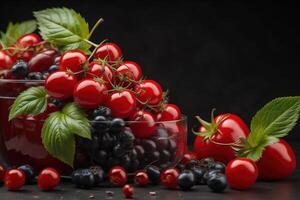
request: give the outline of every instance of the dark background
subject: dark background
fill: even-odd
[[[102,16],[106,21],[94,34],[93,41],[97,43],[107,38],[119,44],[123,51],[125,58],[137,62],[141,65],[145,75],[160,82],[165,89],[169,89],[172,102],[178,104],[184,113],[189,116],[189,123],[191,127],[197,125],[193,116],[200,115],[205,118],[209,117],[210,110],[215,107],[218,113],[229,112],[239,114],[248,124],[257,110],[273,98],[281,96],[300,95],[299,31],[295,28],[299,27],[297,10],[300,5],[296,3],[288,4],[265,3],[251,4],[238,2],[216,3],[209,1],[196,2],[192,1],[173,2],[145,1],[128,1],[124,2],[110,1],[16,1],[9,0],[1,3],[0,22],[0,29],[4,31],[9,21],[15,22],[32,18],[32,11],[52,7],[66,6],[74,9],[83,15],[91,26]],[[288,139],[296,138],[300,139],[300,126],[297,126],[292,132]]]

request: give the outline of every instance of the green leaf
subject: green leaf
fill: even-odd
[[[11,23],[10,22],[7,28],[6,33],[1,32],[1,39],[0,39],[5,46],[8,47],[14,44],[17,40],[19,38],[23,35],[26,34],[31,33],[35,31],[37,26],[35,20],[30,20],[19,23],[15,23],[15,24]]]
[[[22,114],[27,114],[34,115],[42,113],[46,110],[47,106],[47,94],[45,88],[41,86],[42,87],[32,87],[24,91],[17,97],[12,106],[10,110],[9,116],[9,120],[11,120],[16,117]]]
[[[262,153],[266,146],[275,142],[280,138],[286,136],[292,129],[296,124],[299,118],[300,106],[300,97],[281,97],[273,100],[267,104],[260,110],[256,114],[252,119],[250,129],[251,133],[248,137],[246,142],[243,148],[238,151],[238,156],[247,157],[257,161],[261,157]]]
[[[89,51],[90,45],[83,40],[88,39],[89,35],[89,25],[81,15],[77,13],[72,9],[62,8],[52,8],[48,9],[34,12],[34,16],[35,16],[38,22],[40,33],[44,39],[57,46],[64,51],[74,49],[80,49],[84,51]]]
[[[90,126],[89,122],[83,111],[74,103],[70,103],[65,105],[62,111],[58,111],[51,114],[44,124],[42,130],[42,139],[44,146],[49,153],[54,157],[58,159],[71,166],[73,166],[74,159],[75,153],[75,139],[74,134],[78,135],[85,138],[91,139]]]

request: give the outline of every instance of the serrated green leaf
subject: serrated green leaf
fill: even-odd
[[[43,39],[57,46],[64,51],[74,49],[80,49],[84,51],[89,51],[90,45],[83,40],[88,39],[89,35],[89,25],[81,15],[77,13],[72,9],[62,8],[52,8],[48,9],[34,12],[34,16],[35,16],[38,22],[40,33],[42,35]]]
[[[73,166],[74,159],[75,153],[75,141],[74,134],[78,135],[85,138],[91,139],[90,126],[89,122],[84,112],[74,103],[66,104],[62,110],[51,114],[45,122],[42,129],[42,138],[43,144],[47,151],[54,157],[58,159],[71,166]]]
[[[26,34],[31,33],[35,31],[37,26],[35,20],[30,20],[19,23],[14,23],[16,24],[10,23],[9,24],[7,28],[6,33],[1,32],[1,39],[0,39],[5,46],[7,47],[13,45],[17,40],[19,38],[23,35]]]
[[[24,91],[17,97],[12,106],[10,110],[9,116],[9,120],[10,120],[22,114],[27,114],[34,115],[42,113],[46,110],[47,106],[47,95],[46,91],[44,87],[40,86],[41,87],[32,87]]]

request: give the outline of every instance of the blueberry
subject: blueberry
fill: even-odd
[[[147,157],[148,161],[152,162],[156,162],[159,161],[160,157],[160,152],[158,151],[149,151],[151,152],[147,152]]]
[[[183,190],[190,190],[195,184],[195,177],[194,173],[190,170],[183,170],[185,171],[181,172],[177,179],[177,183],[179,187]]]
[[[152,138],[152,139],[156,144],[159,149],[164,149],[168,148],[169,143],[168,136],[169,138],[168,133],[166,129],[162,127],[158,127],[156,130],[155,134]]]
[[[18,169],[24,172],[26,180],[26,184],[32,184],[35,177],[35,174],[33,168],[29,165],[23,165],[19,167],[18,168]]]
[[[108,168],[109,168],[120,165],[120,163],[119,159],[112,156],[110,156],[108,160]]]
[[[208,158],[210,157],[202,159],[199,161],[199,164],[200,166],[208,168],[208,166],[215,162],[213,158]]]
[[[221,173],[217,170],[209,170],[211,171],[206,171],[203,176],[203,183],[206,184],[207,184],[207,181],[214,175],[218,173]]]
[[[133,149],[134,145],[134,141],[135,137],[131,131],[130,129],[125,128],[125,129],[120,135],[119,139],[121,144],[124,149],[129,150]]]
[[[120,157],[124,155],[125,153],[126,155],[126,151],[124,151],[124,150],[119,143],[118,145],[114,146],[113,149],[113,155],[116,157]]]
[[[100,147],[100,149],[104,149],[105,150],[110,151],[114,145],[114,141],[115,141],[114,137],[113,137],[108,133],[104,133],[102,136],[102,141]]]
[[[204,168],[197,166],[196,166],[191,169],[195,176],[195,183],[199,185],[204,183],[203,181],[203,177],[206,171]]]
[[[96,152],[94,159],[94,161],[98,164],[102,166],[106,165],[107,159],[108,159],[108,155],[106,151],[102,150],[100,150]]]
[[[33,80],[43,80],[43,74],[40,72],[32,72],[27,75],[28,79]]]
[[[208,165],[208,169],[211,170],[216,170],[222,172],[220,173],[225,173],[225,168],[226,168],[225,164],[224,164],[220,162],[214,162],[212,163],[211,163]]]
[[[187,162],[185,166],[186,169],[191,169],[198,165],[199,164],[198,160],[191,160]]]
[[[101,134],[104,131],[108,130],[108,129],[110,125],[110,121],[107,121],[107,118],[103,116],[96,116],[93,120],[92,122],[92,126],[95,130],[100,132]]]
[[[115,133],[119,133],[124,130],[125,125],[126,125],[124,120],[120,118],[115,118],[111,121],[111,125],[110,130]]]
[[[207,182],[208,187],[214,192],[222,192],[226,189],[227,185],[227,181],[225,175],[220,173],[216,173],[218,174],[213,175]]]
[[[129,169],[131,164],[131,160],[128,154],[125,155],[120,158],[120,162],[122,166],[126,169]]]
[[[58,65],[54,64],[56,65],[53,65],[49,67],[48,71],[50,74],[58,70],[59,69]]]
[[[98,108],[94,110],[93,109],[92,116],[94,118],[98,116],[103,116],[107,118],[111,118],[111,113],[112,113],[110,108],[102,106]]]
[[[176,141],[173,139],[169,139],[169,149],[171,153],[174,153],[176,151],[177,147]]]
[[[140,145],[135,145],[134,149],[136,150],[137,154],[137,158],[140,160],[144,158],[145,152],[144,148]]]
[[[171,155],[169,151],[167,150],[163,150],[161,151],[160,152],[160,163],[165,163],[169,161],[171,157]]]
[[[131,162],[129,171],[133,172],[137,170],[139,168],[140,164],[140,162],[138,160],[134,159],[132,159]]]
[[[130,158],[133,160],[137,159],[138,154],[137,153],[136,149],[132,149],[129,153]]]
[[[147,166],[145,170],[146,170],[147,175],[148,175],[150,180],[152,184],[158,184],[160,181],[160,169],[157,167],[153,165],[148,165],[150,166]]]
[[[156,150],[157,148],[156,143],[154,141],[147,139],[145,139],[141,141],[142,146],[144,147],[145,151],[150,152],[152,152]]]
[[[99,183],[103,182],[104,178],[104,172],[102,168],[103,167],[97,166],[91,166],[90,169],[94,176],[95,184],[96,185],[101,184]]]
[[[90,169],[77,169],[79,170],[75,170],[72,174],[72,181],[77,187],[82,188],[88,189],[92,188],[95,184],[95,179],[94,175]]]
[[[11,69],[12,75],[16,78],[25,78],[27,76],[28,72],[28,64],[22,60],[17,61],[14,65],[13,65]]]

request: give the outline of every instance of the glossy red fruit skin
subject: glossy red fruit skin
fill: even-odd
[[[281,139],[278,142],[268,145],[265,149],[260,160],[256,163],[258,168],[259,173],[258,178],[261,180],[281,180],[286,178],[292,174],[295,171],[296,167],[296,159],[295,154],[291,147],[285,140]]]
[[[173,104],[166,104],[163,106],[163,110],[159,113],[158,112],[156,119],[157,117],[157,121],[167,121],[180,120],[181,118],[181,112],[177,105]]]
[[[74,102],[78,104],[80,107],[85,108],[96,108],[103,104],[105,102],[107,94],[107,89],[105,85],[96,81],[92,79],[85,79],[78,82],[74,89],[73,98],[74,96]]]
[[[20,189],[25,183],[25,174],[20,170],[16,169],[12,169],[12,170],[7,171],[5,175],[4,181],[5,187],[9,190],[15,191]]]
[[[0,165],[0,182],[3,181],[5,176],[6,170],[4,166]]]
[[[176,189],[177,185],[177,177],[178,177],[180,173],[179,173],[178,169],[174,168],[169,168],[165,170],[161,173],[160,178],[160,180],[161,184],[165,186],[166,188],[171,189]]]
[[[42,170],[39,175],[38,178],[38,186],[40,190],[49,191],[47,190],[52,190],[60,184],[60,176],[58,172],[53,168],[47,168],[43,170]]]
[[[125,198],[132,198],[134,193],[134,189],[130,184],[129,186],[128,184],[124,186],[122,190]]]
[[[39,35],[38,35],[34,33],[28,33],[30,34],[26,34],[20,37],[16,42],[17,46],[28,47],[33,46],[39,44],[42,40]]]
[[[109,42],[105,43],[104,43],[97,48],[94,55],[95,58],[99,58],[103,60],[105,59],[110,62],[116,61],[120,59],[122,56],[122,52],[120,48],[117,44]]]
[[[153,80],[142,80],[140,83],[135,86],[134,90],[137,94],[137,99],[141,102],[146,103],[150,105],[156,105],[160,103],[162,99],[163,92],[160,85],[155,81]]]
[[[181,161],[180,162],[185,165],[186,164],[190,161],[192,160],[196,160],[197,159],[197,155],[196,157],[195,153],[192,152],[188,150],[183,154]]]
[[[129,121],[133,121],[130,124],[130,129],[131,127],[132,131],[136,138],[143,139],[151,137],[155,132],[156,128],[155,118],[154,117],[150,112],[139,110],[140,111],[136,111],[129,117]]]
[[[147,186],[150,182],[149,178],[146,172],[142,171],[139,171],[135,173],[134,180],[135,184],[136,184],[142,187],[145,186]]]
[[[198,158],[202,158],[211,157],[218,161],[222,162],[226,164],[235,158],[235,153],[231,147],[227,145],[221,145],[213,143],[212,141],[219,143],[227,144],[231,144],[239,141],[239,138],[246,138],[249,134],[249,130],[246,124],[241,118],[236,115],[232,114],[224,114],[216,117],[215,120],[217,122],[223,117],[227,115],[226,119],[222,121],[218,127],[218,131],[213,135],[210,141],[204,141],[204,138],[200,136],[197,136],[194,142],[194,150]],[[204,127],[200,127],[199,132],[205,131]]]
[[[226,167],[225,174],[227,178],[228,183],[231,188],[239,190],[244,190],[248,189],[256,182],[258,175],[258,169],[254,161],[251,160],[247,158],[237,158],[228,163]]]
[[[34,55],[34,51],[28,51],[30,50],[26,51],[22,53],[18,56],[20,60],[21,59],[25,61],[28,62],[32,59],[32,58]]]
[[[7,69],[11,68],[15,61],[15,59],[9,55],[9,54],[4,51],[0,51],[0,69]]]
[[[87,72],[87,78],[101,78],[106,82],[105,84],[108,89],[110,89],[111,88],[111,84],[113,76],[113,72],[110,67],[106,66],[103,66],[103,65],[96,62],[92,62],[89,64],[89,68]]]
[[[112,167],[109,172],[108,176],[110,181],[114,186],[121,187],[125,185],[127,183],[128,177],[126,170],[123,167],[117,166],[113,167]]]
[[[116,74],[119,76],[125,76],[132,80],[137,81],[141,79],[142,75],[142,71],[140,66],[136,62],[130,61],[124,61],[117,69]]]
[[[73,96],[73,94],[74,88],[77,82],[77,78],[73,75],[71,75],[64,71],[57,71],[59,72],[55,72],[49,75],[45,82],[45,88],[48,94],[53,97],[62,100],[67,99]]]
[[[68,50],[70,51],[66,51],[61,57],[60,60],[60,64],[59,69],[63,71],[71,70],[74,73],[76,73],[82,70],[83,70],[83,64],[87,62],[87,57],[85,53],[83,51],[79,50]]]
[[[33,56],[28,63],[29,71],[32,72],[41,72],[48,71],[49,67],[53,65],[54,63],[55,57],[57,56],[58,52],[54,49],[47,49]]]
[[[110,108],[112,111],[113,118],[114,117],[125,118],[128,118],[131,114],[136,108],[136,99],[132,92],[130,90],[126,89],[122,89],[121,91],[112,92],[108,94],[106,101],[106,106]]]

